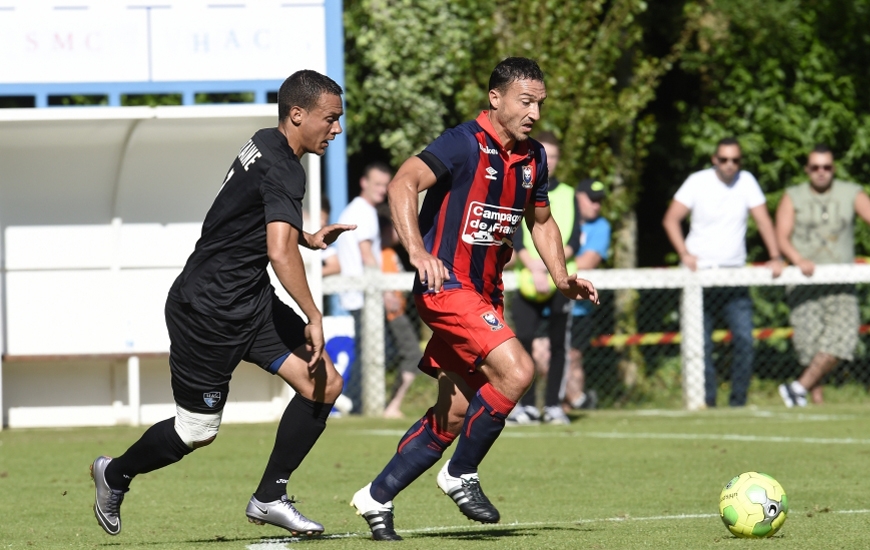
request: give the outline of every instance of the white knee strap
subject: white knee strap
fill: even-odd
[[[211,414],[205,414],[192,412],[176,405],[176,414],[174,426],[177,433],[184,443],[191,448],[195,448],[208,444],[216,437],[221,423],[222,411]]]

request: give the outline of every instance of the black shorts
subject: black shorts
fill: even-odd
[[[173,394],[176,403],[189,411],[207,414],[222,410],[226,402],[233,371],[242,360],[254,363],[274,375],[289,354],[305,343],[304,335],[305,321],[273,294],[271,303],[253,319],[229,320],[213,318],[195,311],[189,304],[177,302],[170,298],[166,301],[165,316],[171,344],[169,361]]]
[[[584,353],[590,348],[593,335],[593,330],[592,313],[580,316],[573,316],[571,328],[571,348],[576,349]]]

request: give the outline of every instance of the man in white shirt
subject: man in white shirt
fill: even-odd
[[[767,264],[776,278],[782,273],[783,265],[765,198],[754,176],[750,172],[739,170],[742,158],[740,144],[732,137],[720,141],[712,158],[713,167],[691,174],[677,192],[663,220],[663,226],[683,265],[693,271],[700,269],[740,267],[746,263],[746,249],[745,242],[747,213],[752,215],[771,259]],[[716,407],[716,370],[712,359],[713,348],[712,335],[715,317],[721,314],[725,319],[732,333],[733,354],[729,405],[734,406],[745,406],[753,365],[754,354],[752,336],[752,304],[747,287],[713,287],[704,290],[705,368],[705,400],[708,407]],[[683,238],[681,223],[691,213],[690,231],[687,238]]]
[[[357,225],[357,232],[348,232],[346,238],[339,238],[335,243],[341,275],[359,277],[364,275],[367,268],[380,271],[381,246],[380,229],[376,207],[386,200],[386,190],[392,176],[392,172],[389,166],[381,162],[374,162],[365,167],[360,182],[360,195],[353,199],[339,216],[339,220],[354,220],[346,223]],[[354,317],[355,343],[354,359],[350,366],[350,377],[346,381],[344,394],[352,400],[354,412],[359,413],[361,409],[361,367],[360,356],[361,316],[364,299],[362,291],[353,291],[340,294],[340,305]]]

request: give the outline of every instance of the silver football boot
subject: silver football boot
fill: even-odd
[[[90,467],[91,476],[95,484],[95,493],[94,514],[100,525],[109,535],[118,535],[121,530],[120,506],[123,501],[125,491],[112,489],[108,485],[105,479],[105,470],[112,459],[102,455],[96,459]]]
[[[260,502],[255,496],[251,497],[246,509],[246,514],[250,522],[258,525],[269,524],[286,529],[294,535],[305,534],[309,536],[322,534],[324,527],[319,523],[304,517],[293,505],[296,501],[282,494],[281,499],[266,503]]]

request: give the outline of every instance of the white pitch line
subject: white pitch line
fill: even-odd
[[[852,420],[861,417],[855,414],[833,414],[790,412],[779,412],[764,410],[755,410],[749,408],[741,410],[731,410],[721,411],[723,414],[710,414],[704,417],[702,412],[679,410],[651,409],[641,409],[627,416],[684,418],[693,417],[706,420],[727,419],[738,417],[761,418],[774,418],[798,421],[827,421]]]
[[[534,522],[521,522],[493,524],[481,524],[425,527],[417,529],[397,530],[399,534],[414,534],[465,530],[502,529],[506,527],[517,528],[529,528],[562,525],[580,525],[592,523],[619,522],[669,521],[682,520],[707,519],[719,517],[719,514],[711,514],[683,514],[636,517],[629,516],[572,520],[568,521]],[[288,550],[287,545],[307,540],[301,537],[283,537],[285,538],[267,539],[245,546],[249,550]],[[315,539],[338,539],[362,537],[369,537],[369,532],[324,535]],[[833,510],[825,513],[838,514],[870,514],[870,509],[857,509],[855,510]],[[805,515],[807,511],[790,510],[790,515]]]
[[[761,436],[734,434],[697,434],[675,433],[623,432],[542,431],[538,430],[506,430],[499,436],[505,438],[551,438],[584,437],[600,439],[652,439],[675,440],[702,440],[783,443],[828,444],[847,444],[870,445],[870,439],[848,438],[819,438],[776,436]],[[353,433],[364,435],[401,437],[407,432],[400,430],[361,430]]]

